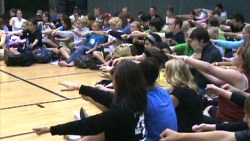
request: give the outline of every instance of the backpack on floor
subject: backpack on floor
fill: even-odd
[[[56,59],[57,59],[57,57],[56,52],[55,54],[52,50],[48,50],[43,48],[42,49],[36,50],[34,54],[35,60],[37,63],[47,63],[51,62]]]
[[[78,56],[75,62],[76,66],[80,68],[85,68],[83,69],[88,68],[90,68],[92,70],[99,70],[99,66],[96,65],[101,63],[100,62],[98,59],[96,59],[93,55],[87,54],[89,55],[82,55]]]
[[[30,52],[26,52],[21,54],[13,56],[8,56],[5,60],[5,64],[8,66],[30,66],[35,63],[34,55]]]

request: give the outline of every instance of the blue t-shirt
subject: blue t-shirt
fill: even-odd
[[[178,126],[177,123],[177,119],[174,106],[169,94],[167,91],[159,87],[154,87],[150,89],[149,89],[147,93],[148,100],[147,104],[147,108],[145,114],[145,122],[147,133],[146,137],[146,141],[159,141],[160,139],[160,135],[164,130],[168,128],[176,131]]]
[[[87,36],[87,45],[86,46],[91,49],[94,48],[95,45],[97,44],[101,44],[105,42],[105,37],[103,35],[89,34]],[[104,49],[105,48],[101,47],[97,50],[99,51],[103,51]]]
[[[131,30],[131,24],[127,24],[122,30],[122,33],[126,34],[130,34],[131,32],[130,28]]]

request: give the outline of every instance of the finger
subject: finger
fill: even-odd
[[[58,85],[66,86],[67,88],[67,82],[65,81],[61,81],[57,83],[59,84]]]
[[[228,90],[229,86],[230,85],[226,84],[224,85],[220,88],[227,90]]]

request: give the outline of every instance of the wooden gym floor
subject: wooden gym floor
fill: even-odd
[[[74,120],[73,111],[79,111],[80,107],[84,107],[89,115],[100,113],[105,108],[87,97],[83,99],[79,96],[78,91],[71,91],[63,92],[59,91],[64,87],[58,85],[59,80],[68,80],[74,82],[80,83],[85,85],[94,86],[96,82],[97,82],[103,79],[98,76],[98,72],[87,69],[79,69],[74,67],[70,68],[63,68],[56,65],[48,64],[36,64],[30,67],[8,67],[0,60],[0,140],[5,141],[42,141],[47,140],[52,141],[64,141],[65,139],[61,136],[52,136],[49,134],[38,136],[32,132],[32,128],[44,125],[56,125]]]

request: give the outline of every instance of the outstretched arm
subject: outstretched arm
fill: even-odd
[[[184,56],[175,56],[170,54],[166,54],[170,57],[183,60],[185,62],[188,64],[192,65],[194,68],[198,69],[198,70],[203,72],[214,76],[221,80],[226,82],[237,88],[241,89],[241,90],[246,88],[247,86],[247,81],[243,74],[236,70],[230,69],[226,69],[218,67],[215,66],[207,62],[198,60],[190,57]]]
[[[179,133],[169,129],[166,129],[161,135],[161,140],[159,141],[236,141],[236,139],[234,133],[235,132],[218,131],[209,132],[195,133]]]

